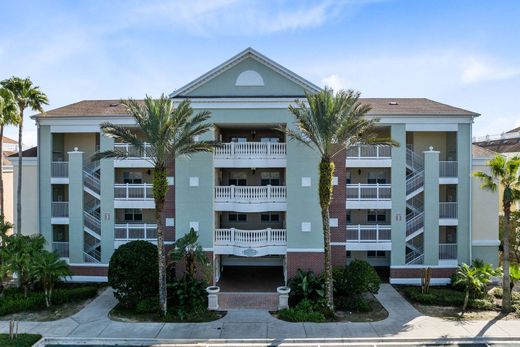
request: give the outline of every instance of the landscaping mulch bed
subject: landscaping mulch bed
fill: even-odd
[[[208,322],[217,320],[225,316],[226,311],[207,311],[203,314],[193,318],[187,317],[184,319],[180,319],[180,317],[174,315],[170,315],[166,317],[161,316],[159,313],[138,313],[131,309],[124,308],[119,305],[110,311],[109,316],[110,319],[115,321],[135,323],[136,322]]]
[[[369,293],[365,293],[364,296],[365,300],[369,302],[371,306],[372,310],[368,312],[353,312],[338,310],[336,310],[335,314],[336,318],[335,321],[364,322],[374,322],[383,320],[388,317],[388,312],[382,305],[375,297],[375,296]]]
[[[33,334],[18,334],[16,338],[12,340],[8,334],[0,334],[0,346],[5,347],[30,347],[43,337],[41,335]]]

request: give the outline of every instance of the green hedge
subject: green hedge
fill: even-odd
[[[3,298],[0,303],[0,316],[25,311],[31,311],[44,309],[46,308],[44,294],[41,292],[37,292],[29,293],[26,298],[22,293],[17,292],[15,293],[11,292]],[[53,291],[52,298],[52,304],[57,305],[84,300],[95,297],[97,294],[98,288],[94,286],[90,287],[83,287],[67,289],[57,289]]]
[[[9,334],[0,334],[0,346],[5,347],[30,347],[34,344],[41,339],[42,335],[32,334],[18,334],[14,340],[11,340]]]
[[[420,287],[405,287],[403,290],[407,298],[413,302],[425,305],[448,306],[463,306],[464,300],[464,293],[450,288],[430,288],[429,293],[427,294],[423,294]],[[494,303],[489,300],[490,299],[473,299],[468,302],[468,307],[481,310],[491,310],[495,308]]]

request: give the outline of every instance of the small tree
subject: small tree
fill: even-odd
[[[509,313],[511,309],[510,272],[510,240],[511,218],[511,207],[513,203],[520,200],[520,179],[519,175],[520,163],[520,157],[516,157],[509,159],[501,155],[497,155],[494,159],[490,160],[488,164],[491,174],[484,172],[474,172],[474,176],[480,179],[482,183],[480,188],[491,191],[497,191],[499,186],[503,187],[502,206],[503,204],[504,223],[502,239],[503,255],[503,269],[504,273],[502,283],[503,292],[502,309],[502,313]]]
[[[46,306],[50,307],[52,303],[52,293],[54,286],[62,277],[66,277],[72,275],[69,266],[65,261],[60,259],[56,253],[44,250],[38,253],[37,253],[33,260],[31,270],[35,280],[41,282],[44,291]]]
[[[203,268],[207,268],[209,261],[201,246],[198,241],[199,236],[195,230],[192,227],[189,232],[175,242],[175,248],[170,253],[170,255],[172,262],[177,263],[184,259],[185,263],[185,272],[188,277],[193,278],[195,277],[197,270],[197,264],[203,265]]]
[[[0,297],[2,297],[4,288],[3,281],[6,276],[8,272],[8,269],[5,263],[4,259],[7,255],[7,248],[6,248],[8,236],[7,234],[12,227],[12,224],[4,220],[4,216],[0,216]]]
[[[489,264],[485,264],[482,262],[473,260],[475,261],[472,266],[465,264],[459,266],[453,278],[453,285],[464,289],[465,295],[461,316],[466,310],[469,301],[470,295],[476,296],[484,291],[491,278],[495,273]]]

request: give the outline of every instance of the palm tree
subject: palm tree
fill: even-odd
[[[18,123],[19,117],[19,109],[17,104],[13,93],[8,89],[0,86],[0,152],[2,160],[0,162],[0,216],[4,216],[4,202],[3,179],[3,139],[4,127],[7,125],[13,125]]]
[[[176,241],[175,248],[170,252],[171,260],[176,263],[184,259],[185,263],[186,275],[192,278],[194,278],[196,274],[196,267],[197,263],[206,266],[208,263],[208,259],[201,246],[198,242],[198,234],[192,227],[189,232],[181,238]]]
[[[33,260],[32,270],[32,274],[35,280],[40,282],[43,286],[46,306],[51,307],[52,293],[55,283],[59,281],[63,277],[71,276],[71,272],[69,266],[65,261],[60,259],[56,253],[43,250],[36,255]]]
[[[511,311],[510,266],[510,240],[511,218],[511,205],[520,200],[520,180],[519,176],[520,158],[516,157],[509,159],[501,155],[498,155],[487,163],[490,169],[490,174],[481,171],[475,172],[473,175],[481,180],[481,188],[487,190],[495,192],[500,185],[504,188],[502,200],[504,219],[504,231],[502,236],[503,256],[503,289],[502,312],[507,314]]]
[[[379,120],[364,118],[370,109],[369,105],[360,103],[359,99],[360,93],[351,90],[345,91],[341,90],[335,94],[332,89],[326,88],[320,92],[313,94],[306,93],[306,101],[296,100],[296,107],[290,105],[289,109],[295,118],[297,130],[289,129],[282,129],[289,137],[305,144],[320,154],[319,174],[319,199],[323,226],[324,246],[324,273],[327,304],[329,308],[333,310],[333,289],[332,276],[329,213],[329,208],[332,195],[332,181],[334,170],[333,158],[338,154],[353,145],[367,143],[376,143],[395,144],[390,140],[376,139],[375,132],[375,125]]]
[[[155,217],[157,225],[157,240],[159,263],[159,294],[161,311],[165,316],[167,312],[166,283],[166,260],[164,246],[163,224],[161,218],[168,186],[167,177],[167,164],[171,159],[181,157],[188,157],[192,154],[200,152],[209,152],[213,150],[214,142],[210,141],[196,141],[197,137],[211,130],[213,125],[206,122],[210,117],[210,113],[205,111],[194,114],[189,100],[184,100],[175,108],[172,100],[163,95],[158,100],[147,96],[142,104],[132,99],[122,102],[128,112],[135,120],[139,129],[143,134],[143,138],[139,137],[127,127],[116,125],[106,122],[101,125],[102,132],[107,136],[113,138],[118,142],[129,143],[139,151],[145,151],[145,144],[149,145],[149,160],[153,166],[153,185],[152,190],[155,203]],[[119,150],[109,150],[95,154],[93,159],[112,158],[124,158],[128,156],[126,152]]]
[[[18,145],[19,149],[18,154],[18,173],[17,198],[17,207],[16,230],[18,234],[21,234],[22,226],[21,202],[22,192],[22,154],[23,150],[22,145],[23,123],[23,116],[26,108],[30,108],[43,114],[43,105],[48,105],[48,99],[45,93],[42,92],[38,86],[34,86],[31,80],[28,78],[23,79],[18,77],[13,77],[3,80],[0,84],[4,87],[10,90],[13,94],[17,103],[19,112],[18,123],[19,132],[18,137]]]
[[[481,268],[474,266],[469,266],[466,264],[461,264],[458,268],[454,278],[454,285],[463,287],[465,290],[465,296],[463,305],[461,315],[463,315],[467,307],[469,300],[470,296],[470,292],[475,293],[479,292],[484,290],[486,285],[489,281],[494,272],[489,270],[487,267]]]

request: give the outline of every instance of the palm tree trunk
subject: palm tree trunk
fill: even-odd
[[[164,317],[167,313],[167,299],[166,276],[166,256],[164,246],[164,230],[162,220],[162,214],[164,206],[165,198],[168,187],[167,174],[165,167],[155,167],[153,174],[153,189],[155,204],[155,215],[157,226],[157,244],[158,252],[159,274],[159,301],[161,313]]]
[[[466,289],[464,301],[462,309],[462,314],[461,314],[462,316],[465,312],[466,311],[469,300],[469,289]]]
[[[510,269],[509,239],[510,235],[510,215],[511,211],[509,202],[504,201],[504,221],[503,246],[503,289],[502,308],[502,312],[506,314],[511,311],[511,306]]]
[[[4,125],[0,125],[0,152],[1,156],[0,167],[0,216],[4,218],[4,199],[3,178],[3,141]]]
[[[323,226],[324,248],[324,267],[325,283],[327,306],[332,311],[334,306],[333,299],[333,286],[332,275],[331,252],[331,240],[329,218],[330,218],[329,211],[330,203],[332,195],[332,180],[334,169],[334,163],[329,158],[323,157],[320,163],[319,193],[321,212]]]
[[[17,192],[17,206],[16,231],[19,236],[22,232],[22,206],[21,202],[22,190],[22,154],[23,150],[22,145],[23,121],[23,108],[20,108],[20,118],[18,140],[18,145],[19,149],[18,154],[18,169]]]

